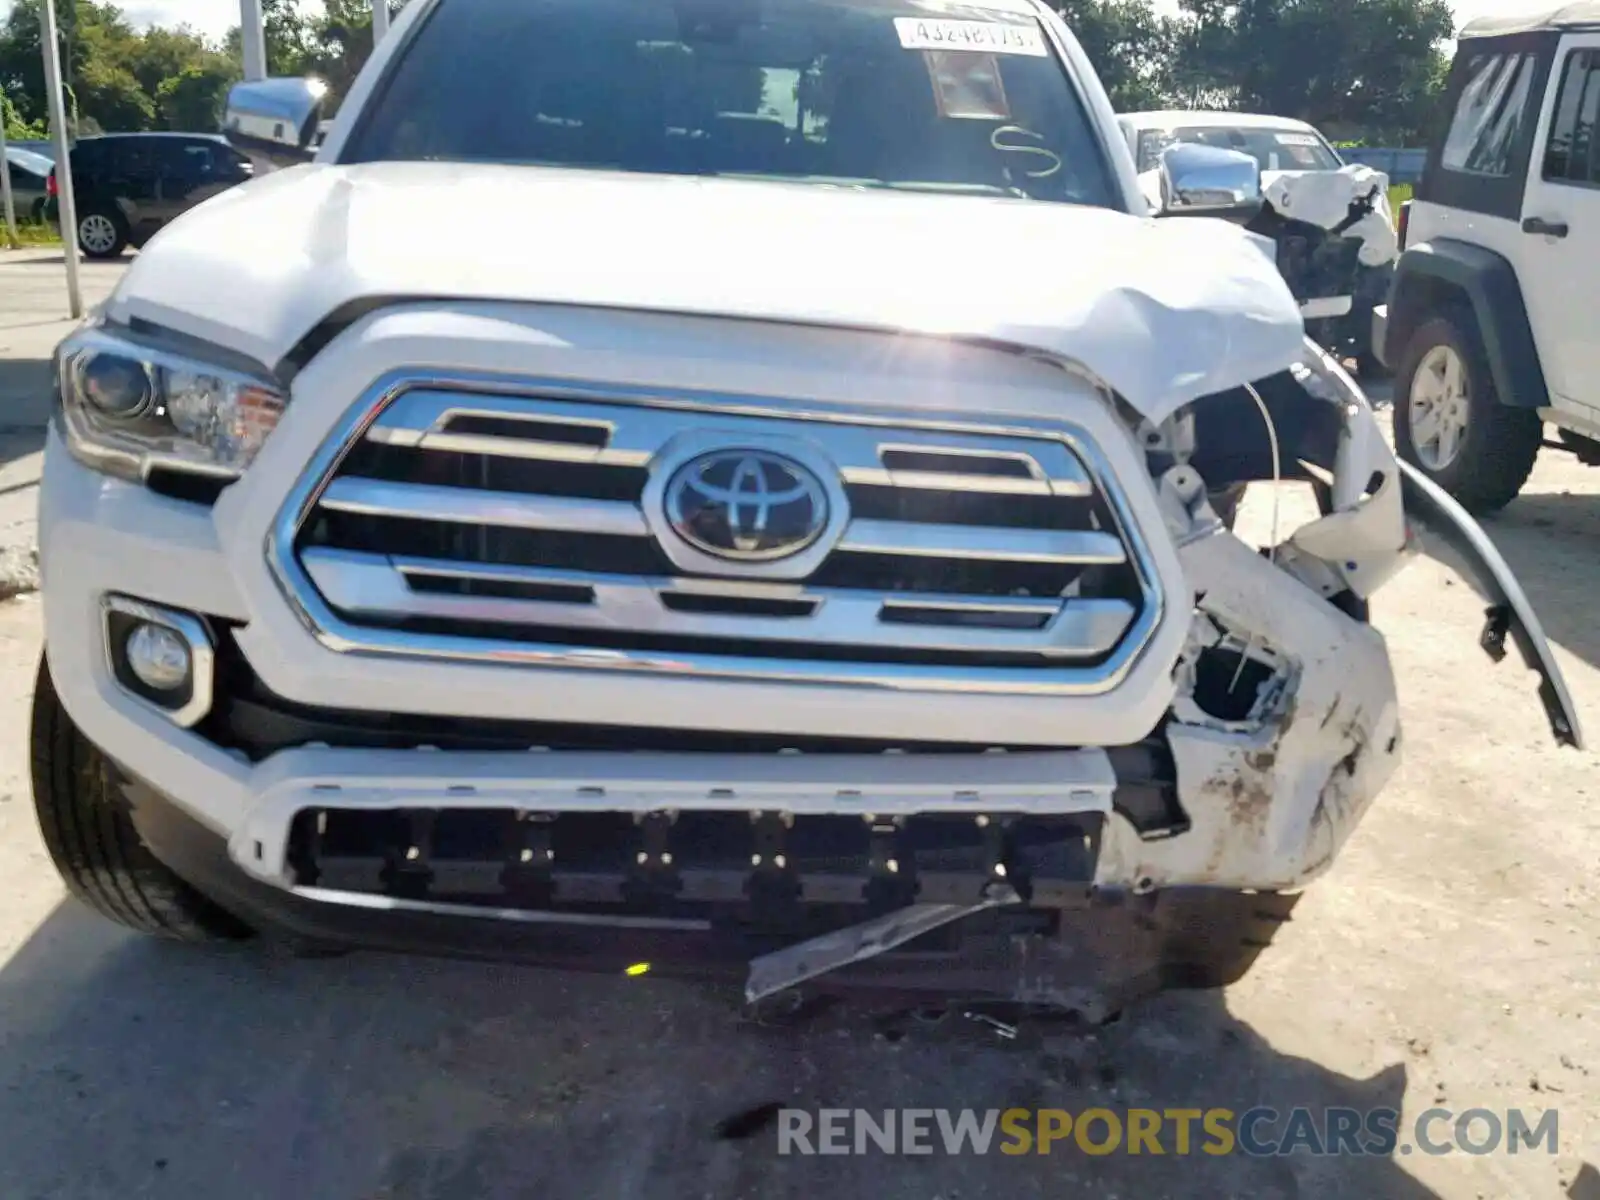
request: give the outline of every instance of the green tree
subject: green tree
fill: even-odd
[[[229,87],[240,77],[240,70],[220,55],[213,55],[203,63],[184,67],[180,73],[163,79],[158,87],[155,101],[159,123],[167,130],[210,131],[220,128]]]
[[[85,0],[58,0],[62,71],[70,122],[75,132],[134,131],[158,128],[216,129],[221,94],[238,69],[221,51],[188,28],[135,30],[116,5]],[[19,121],[37,125],[47,120],[41,57],[39,0],[18,0],[0,27],[0,93],[9,96]]]
[[[307,69],[314,48],[310,20],[301,14],[294,0],[261,0],[267,74],[271,76],[299,76],[309,73]],[[235,62],[242,62],[242,37],[237,26],[227,33],[223,52]]]
[[[1178,29],[1173,21],[1157,13],[1151,0],[1054,0],[1054,5],[1092,59],[1117,111],[1135,111],[1164,107],[1173,90],[1172,69]]]
[[[1441,44],[1454,33],[1453,18],[1445,0],[1181,0],[1185,16],[1178,28],[1174,76],[1180,93],[1192,99],[1307,119],[1332,137],[1411,141],[1426,134],[1442,73]]]
[[[8,97],[0,92],[0,123],[3,123],[6,139],[40,139],[46,136],[44,123],[23,121],[16,108]]]

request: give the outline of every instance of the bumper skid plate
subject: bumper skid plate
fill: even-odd
[[[716,921],[729,920],[786,934],[805,933],[817,909],[869,919],[915,902],[959,906],[978,904],[999,880],[1036,908],[1077,907],[1086,902],[1093,881],[1103,820],[1098,812],[1048,818],[1012,815],[802,816],[779,812],[535,813],[496,809],[328,809],[303,810],[292,822],[288,853],[294,891],[358,904],[376,899],[455,909],[524,910],[532,920],[545,911]]]

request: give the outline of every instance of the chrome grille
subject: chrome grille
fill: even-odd
[[[706,671],[955,687],[1090,690],[1111,686],[1160,615],[1147,564],[1092,444],[1073,426],[1018,432],[912,424],[851,413],[795,413],[749,398],[664,396],[550,383],[511,389],[431,380],[392,385],[329,444],[292,501],[275,540],[291,597],[336,648],[401,650],[428,644],[430,653],[586,666]],[[683,463],[685,446],[779,446],[819,467],[842,515],[834,532],[803,555],[773,563],[708,564],[684,552],[661,512],[660,481]],[[837,664],[822,672],[795,669],[804,664]]]

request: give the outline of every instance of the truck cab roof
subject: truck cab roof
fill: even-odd
[[[1532,12],[1480,17],[1466,23],[1458,33],[1458,40],[1550,31],[1564,31],[1579,28],[1600,28],[1600,0],[1573,0],[1571,2]]]

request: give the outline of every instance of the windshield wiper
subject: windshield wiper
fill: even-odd
[[[895,190],[941,193],[998,196],[1028,199],[1028,195],[1022,189],[997,185],[938,182],[895,181],[883,183],[883,186]]]
[[[1028,199],[1027,193],[1018,188],[987,184],[948,182],[887,180],[859,177],[846,177],[819,175],[787,175],[776,173],[722,171],[713,173],[720,178],[801,183],[861,189],[901,190],[923,192],[1000,196]]]

